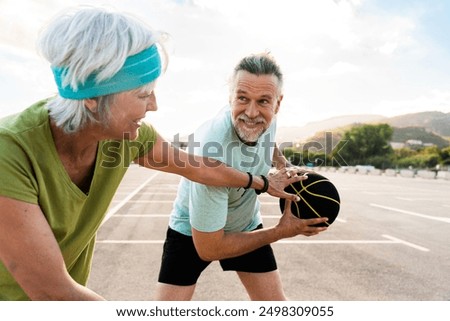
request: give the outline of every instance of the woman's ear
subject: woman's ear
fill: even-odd
[[[92,113],[96,113],[97,111],[98,104],[96,99],[90,98],[84,100],[85,107],[89,109]]]

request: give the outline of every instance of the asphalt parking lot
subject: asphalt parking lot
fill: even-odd
[[[336,184],[341,196],[341,209],[338,219],[325,233],[309,238],[301,236],[280,241],[273,244],[286,294],[290,300],[301,301],[417,301],[450,301],[450,180],[377,176],[318,171]],[[110,208],[107,219],[99,230],[89,286],[109,300],[152,300],[157,278],[164,239],[169,216],[179,180],[178,176],[132,166],[125,177]],[[198,283],[194,299],[199,301],[248,300],[246,293],[234,272],[223,272],[217,262],[213,262],[202,275]],[[278,200],[268,195],[261,195],[262,211],[265,226],[275,225],[280,216]]]

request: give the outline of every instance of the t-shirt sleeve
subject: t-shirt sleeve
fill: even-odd
[[[38,204],[38,187],[31,162],[27,154],[16,140],[11,135],[0,134],[0,195],[34,204]]]
[[[142,123],[141,127],[139,129],[139,133],[138,137],[135,142],[137,142],[138,152],[133,158],[134,159],[141,157],[148,153],[153,147],[156,141],[157,135],[157,133],[153,126],[147,123]]]
[[[224,187],[214,187],[192,182],[190,182],[189,209],[191,226],[199,231],[206,232],[215,232],[225,227],[227,220],[228,198],[228,188]]]
[[[191,226],[199,231],[206,232],[215,232],[225,227],[227,222],[228,214],[228,210],[229,188],[209,186],[200,183],[190,182],[189,206],[190,220]],[[195,131],[194,138],[197,144],[193,149],[193,153],[202,156],[225,162],[226,147],[221,144],[223,140],[223,134],[224,130],[221,124],[213,123],[205,123]]]

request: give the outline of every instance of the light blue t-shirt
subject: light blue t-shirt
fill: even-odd
[[[254,229],[261,223],[260,206],[257,195],[253,189],[218,187],[214,187],[192,182],[182,177],[178,188],[178,192],[171,215],[169,225],[172,229],[186,235],[192,236],[191,227],[204,232],[214,232],[223,228],[225,232],[249,231]],[[255,175],[267,175],[271,167],[275,143],[275,136],[276,124],[275,119],[259,139],[255,146],[250,146],[242,143],[236,134],[231,119],[231,108],[227,106],[221,110],[217,116],[205,123],[197,129],[189,140],[188,152],[217,159],[240,171],[249,172]]]

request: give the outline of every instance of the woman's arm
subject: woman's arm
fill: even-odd
[[[31,300],[69,300],[73,301],[88,300],[104,300],[101,296],[74,281],[68,273],[59,247],[51,229],[39,206],[5,197],[0,196],[0,259]]]
[[[211,186],[240,187],[246,187],[249,182],[249,175],[232,168],[221,162],[211,158],[203,157],[187,153],[183,150],[174,147],[167,141],[158,135],[155,144],[149,153],[141,158],[137,159],[137,163],[145,167],[166,172],[177,174],[183,176],[192,181]],[[296,200],[298,196],[284,192],[285,187],[294,182],[305,179],[301,177],[293,177],[289,178],[285,175],[269,175],[269,186],[268,193],[273,196],[292,200]],[[264,180],[259,176],[253,176],[251,188],[261,190],[264,186]]]
[[[278,170],[285,170],[290,173],[288,174],[291,175],[302,175],[315,172],[313,171],[314,170],[301,168],[300,166],[296,166],[290,163],[286,158],[279,148],[277,144],[275,144],[275,146],[273,156],[273,166]]]
[[[289,162],[285,157],[281,151],[278,147],[278,144],[275,143],[275,146],[273,156],[273,160],[272,162],[274,167],[278,170],[282,169],[283,168],[293,166]]]

